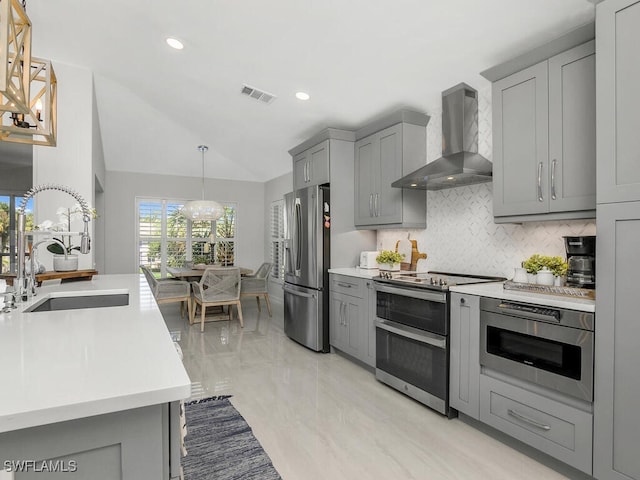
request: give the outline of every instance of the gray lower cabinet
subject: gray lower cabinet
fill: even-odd
[[[375,366],[375,330],[372,336],[373,321],[370,313],[371,299],[370,295],[375,293],[372,280],[342,275],[330,274],[330,344],[335,348],[357,359],[370,366]]]
[[[596,297],[595,354],[594,435],[594,477],[604,480],[640,480],[640,377],[637,370],[640,365],[640,321],[638,311],[638,273],[640,269],[640,256],[637,249],[640,244],[640,201],[597,205],[597,278],[598,292]]]
[[[400,112],[356,132],[355,154],[354,223],[356,227],[369,229],[386,228],[424,228],[426,224],[426,192],[422,190],[410,190],[391,187],[391,183],[426,163],[426,126],[430,117],[414,112]]]
[[[494,216],[497,222],[577,218],[593,218],[595,214],[596,171],[595,114],[596,99],[595,86],[595,41],[589,41],[495,82],[492,87]]]
[[[598,87],[597,100],[597,149],[598,163],[597,167],[598,203],[640,200],[640,122],[638,115],[640,108],[640,98],[637,89],[640,84],[640,63],[638,59],[638,46],[640,42],[640,0],[607,0],[598,4],[596,12],[597,40],[597,83]]]
[[[523,442],[588,474],[592,474],[592,426],[593,418],[592,414],[489,376],[482,374],[480,378],[480,406],[479,417],[481,421]]]
[[[480,372],[479,355],[480,333],[480,309],[478,296],[462,294],[453,292],[451,296],[450,319],[450,405],[459,411],[475,419],[479,419],[479,386]]]
[[[13,477],[17,480],[34,480],[53,477],[93,480],[99,478],[113,480],[122,479],[151,480],[178,478],[179,474],[179,446],[174,443],[179,437],[169,433],[170,425],[178,426],[179,422],[170,421],[170,412],[177,414],[178,410],[165,404],[151,406],[24,429],[0,434],[0,467],[7,467],[7,462],[33,460],[42,468],[42,461],[59,469],[66,469],[67,473],[49,474],[36,471],[16,471]]]

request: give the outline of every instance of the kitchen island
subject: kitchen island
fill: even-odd
[[[11,313],[0,313],[0,367],[4,384],[0,392],[0,470],[7,461],[65,459],[77,468],[73,478],[96,478],[92,466],[108,464],[117,475],[109,478],[174,478],[176,471],[177,402],[190,396],[190,380],[179,358],[158,307],[144,277],[139,275],[102,275],[89,282],[46,285],[39,289],[36,297],[18,305]],[[111,307],[35,312],[24,311],[52,296],[123,294],[128,294],[128,305]]]

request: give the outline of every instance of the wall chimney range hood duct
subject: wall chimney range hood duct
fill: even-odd
[[[489,160],[478,154],[478,108],[477,91],[463,82],[442,93],[442,134],[443,146],[442,157],[428,164],[392,183],[392,187],[431,190],[437,190],[492,181],[492,164]]]

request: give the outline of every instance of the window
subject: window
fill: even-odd
[[[187,262],[198,263],[233,265],[235,260],[235,237],[236,205],[231,203],[223,204],[225,214],[216,223],[210,221],[190,222],[179,211],[185,202],[179,200],[161,199],[147,199],[137,198],[138,265],[142,264],[148,266],[157,276],[166,277],[168,267],[184,266]]]
[[[16,271],[17,241],[16,231],[17,219],[16,210],[22,200],[22,194],[18,195],[8,194],[4,195],[0,193],[0,273],[5,273],[11,271]],[[29,199],[25,209],[25,226],[27,231],[33,230],[33,199]]]
[[[271,238],[271,261],[273,265],[271,276],[275,279],[281,281],[284,277],[285,262],[284,255],[285,236],[284,223],[284,200],[278,200],[271,203],[271,218],[270,222]]]

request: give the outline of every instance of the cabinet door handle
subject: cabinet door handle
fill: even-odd
[[[311,161],[308,161],[307,164],[308,168],[307,169],[307,178],[308,182],[311,182],[311,176],[313,173],[312,169],[313,167]]]
[[[371,193],[369,199],[369,203],[370,217],[374,216],[373,213],[373,193]]]
[[[338,282],[337,285],[341,287],[348,288],[352,288],[352,285],[340,282]]]
[[[539,161],[538,170],[537,186],[538,192],[538,201],[541,202],[544,200],[542,192],[542,175],[543,163]]]
[[[556,200],[556,184],[555,186],[556,180],[555,176],[556,172],[556,168],[557,160],[553,159],[552,163],[551,178],[551,198],[552,200]]]
[[[374,207],[375,215],[377,218],[379,215],[379,194],[377,193],[375,193]]]
[[[347,326],[346,325],[346,314],[345,316],[346,304],[342,302],[341,303],[341,325]]]
[[[466,301],[465,298],[460,298],[460,304],[463,305],[467,302]]]
[[[507,413],[512,416],[533,426],[542,430],[548,431],[552,428],[550,426],[539,422],[529,417],[511,409],[507,409]]]

